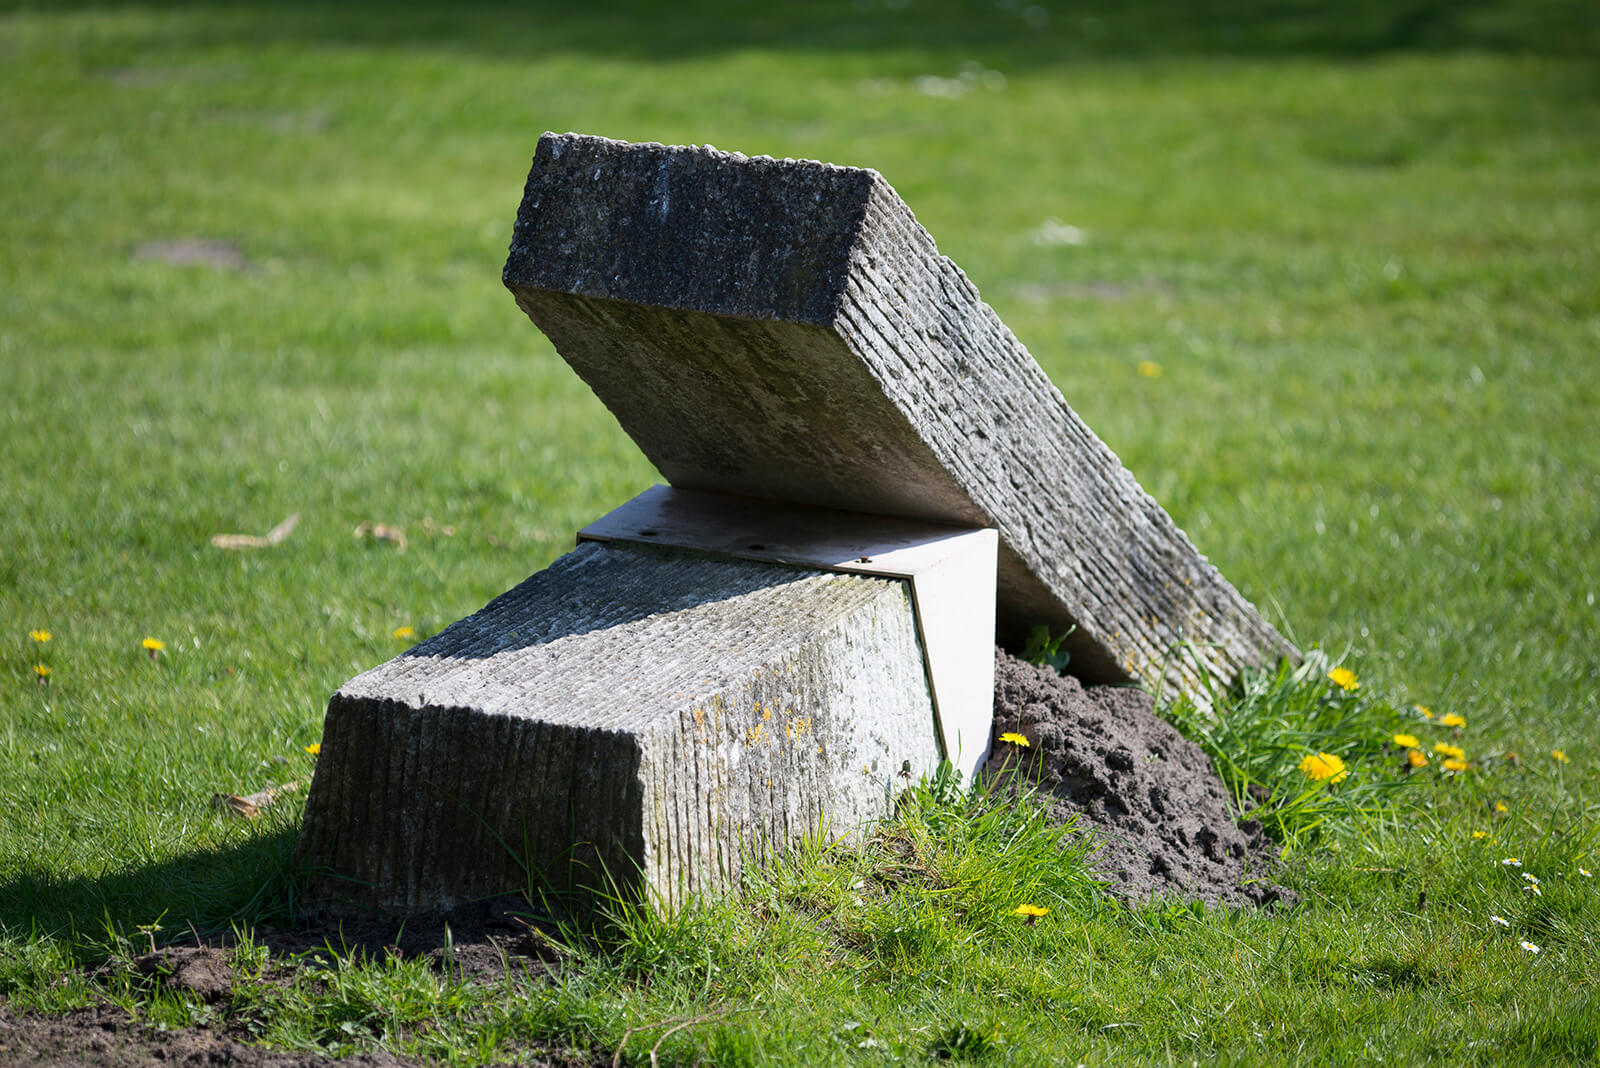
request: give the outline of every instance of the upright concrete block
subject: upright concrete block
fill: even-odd
[[[1069,642],[1074,673],[1094,682],[1139,680],[1195,689],[1198,661],[1222,680],[1294,650],[1210,564],[1067,404],[1035,362],[877,172],[810,162],[547,133],[538,143],[503,276],[518,304],[592,388],[672,485],[999,530],[999,625],[1013,638],[1037,624],[1077,628]],[[1193,643],[1193,657],[1170,656],[1179,642]]]

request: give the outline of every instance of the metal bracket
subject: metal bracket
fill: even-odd
[[[578,541],[615,541],[662,546],[800,567],[908,580],[943,753],[971,784],[987,758],[992,722],[994,644],[998,537],[993,529],[965,529],[894,518],[809,507],[657,485],[580,530]]]

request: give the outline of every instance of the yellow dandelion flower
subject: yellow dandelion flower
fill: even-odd
[[[1328,678],[1346,692],[1353,692],[1359,688],[1359,684],[1356,674],[1348,668],[1342,667],[1336,667],[1329,672]]]
[[[1414,735],[1403,733],[1398,733],[1393,736],[1393,744],[1402,748],[1415,749],[1419,747],[1421,743]]]
[[[1461,772],[1467,770],[1471,765],[1463,759],[1451,758],[1443,761],[1441,766],[1444,770],[1452,772]]]
[[[29,636],[34,642],[42,644],[51,641],[53,636],[50,631],[43,629],[38,629],[29,631]]]
[[[312,743],[312,744],[304,746],[304,749],[309,755],[316,756],[320,755],[321,747],[320,743]]]
[[[1154,361],[1144,360],[1137,363],[1137,372],[1140,376],[1148,378],[1159,378],[1164,374],[1164,370],[1161,364]]]
[[[1044,907],[1031,904],[1021,904],[1014,910],[1012,914],[1032,919],[1047,915],[1050,911],[1049,907]]]
[[[1473,840],[1481,840],[1488,837],[1488,832],[1483,830],[1474,830],[1472,834]]]
[[[34,665],[32,670],[41,682],[47,680],[51,674],[51,670],[49,666],[41,663]]]
[[[1560,749],[1554,749],[1551,753],[1552,758],[1558,762],[1564,764],[1570,763],[1570,759],[1564,751]]]
[[[1422,753],[1420,749],[1412,748],[1407,751],[1406,756],[1409,767],[1418,768],[1427,766],[1429,762],[1425,754]]]
[[[1032,745],[1025,736],[1016,732],[1005,732],[1000,735],[999,740],[1003,742],[1007,742],[1020,747],[1029,747]]]
[[[149,652],[153,655],[162,651],[166,648],[165,643],[159,639],[152,637],[145,637],[141,643],[141,647]]]
[[[1434,714],[1427,706],[1416,705],[1415,708],[1425,719],[1432,720],[1435,718]]]
[[[409,639],[415,636],[416,632],[415,628],[409,625],[404,625],[395,629],[392,633],[394,638],[399,639]]]
[[[1438,721],[1442,726],[1456,728],[1463,727],[1467,724],[1464,717],[1455,713],[1449,713],[1440,717]]]
[[[1495,804],[1495,811],[1498,813],[1505,813],[1509,812],[1508,806],[1502,801],[1497,801]]]
[[[1306,756],[1298,766],[1298,770],[1314,781],[1330,780],[1334,784],[1347,778],[1348,771],[1343,760],[1336,755],[1324,753]]]
[[[1445,743],[1436,743],[1434,747],[1434,751],[1447,758],[1458,760],[1464,760],[1466,755],[1463,748]]]

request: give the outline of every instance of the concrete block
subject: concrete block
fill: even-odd
[[[331,700],[297,854],[313,901],[404,914],[447,908],[501,893],[532,890],[581,915],[608,884],[626,896],[654,895],[669,907],[734,875],[746,857],[768,855],[809,832],[842,834],[889,813],[894,792],[936,768],[940,748],[908,582],[612,542],[588,541],[467,619],[345,684]]]
[[[503,276],[518,304],[593,389],[671,485],[999,531],[998,618],[1002,636],[1016,643],[1036,624],[1077,628],[1069,643],[1073,672],[1089,682],[1144,681],[1195,690],[1199,663],[1222,680],[1294,650],[1217,571],[1075,413],[958,267],[944,256],[887,182],[872,170],[549,133],[537,145]],[[1194,643],[1194,658],[1169,655],[1178,642]]]

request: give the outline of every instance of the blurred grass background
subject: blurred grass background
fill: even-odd
[[[1600,69],[1600,21],[1590,3],[1131,2],[1118,4],[858,0],[800,4],[228,4],[0,5],[0,502],[0,922],[12,944],[89,951],[48,932],[149,919],[155,897],[187,917],[238,912],[279,872],[296,816],[240,827],[207,810],[213,791],[242,792],[304,772],[328,693],[407,644],[395,628],[427,633],[473,610],[568,548],[575,529],[654,481],[650,466],[509,299],[498,279],[533,145],[546,128],[876,167],[1033,352],[1076,408],[1229,578],[1300,642],[1344,655],[1369,688],[1467,716],[1490,749],[1566,750],[1592,782],[1600,671],[1596,534],[1600,527]],[[262,533],[294,511],[302,524],[277,548],[229,554],[209,546],[215,532]],[[407,549],[351,535],[362,521],[403,526]]]

